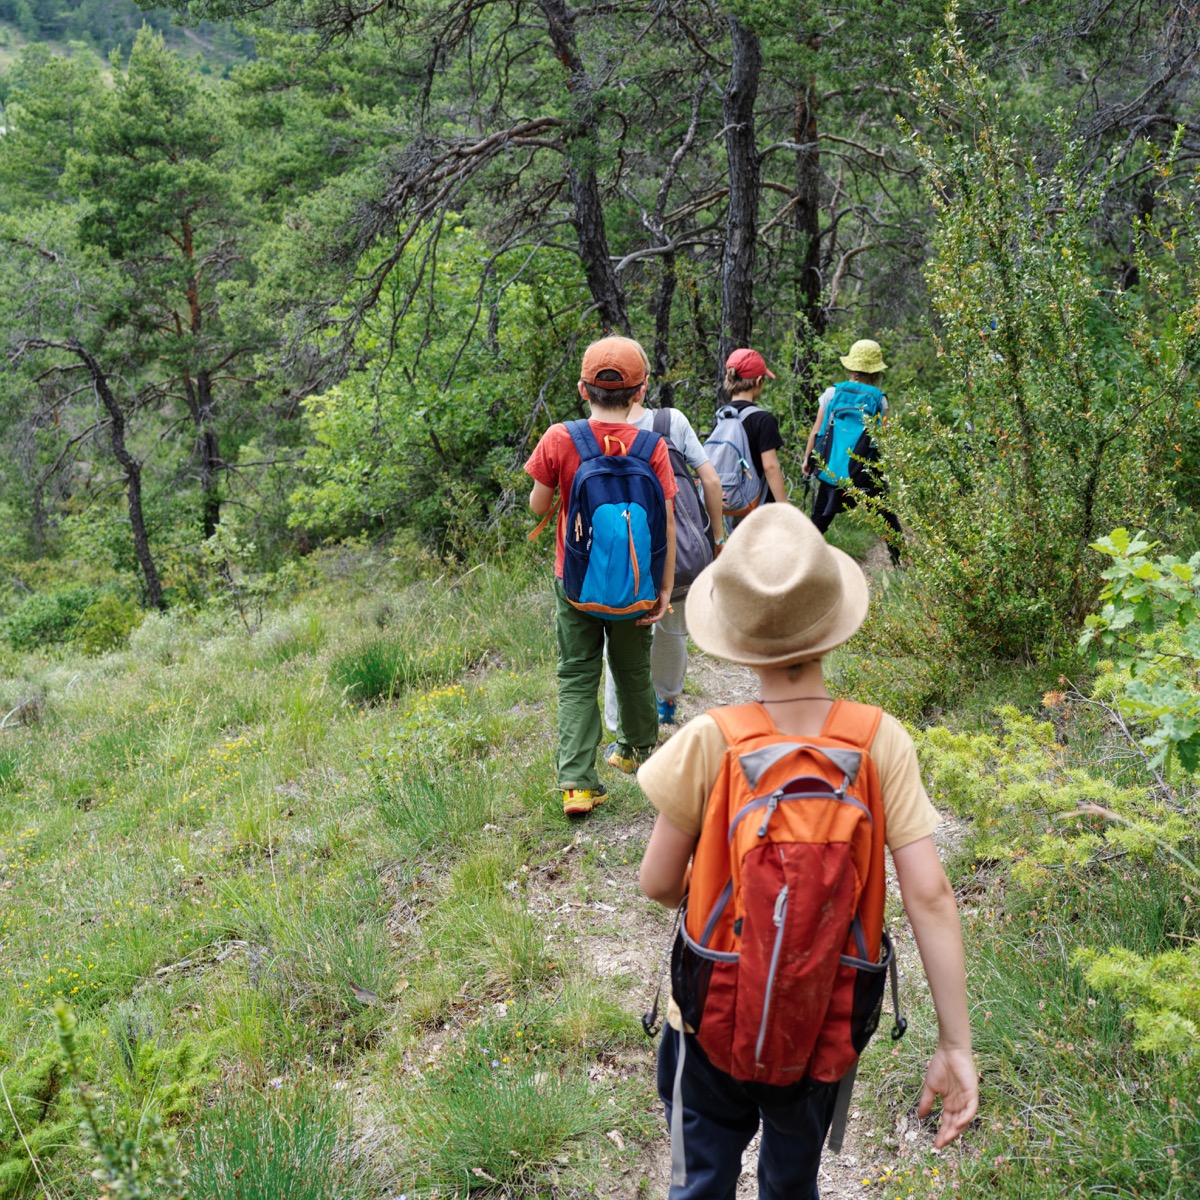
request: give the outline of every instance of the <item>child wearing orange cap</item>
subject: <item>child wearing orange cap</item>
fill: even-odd
[[[566,815],[582,815],[603,802],[607,794],[598,777],[595,759],[603,731],[597,698],[607,635],[609,661],[617,691],[620,728],[609,762],[630,773],[651,753],[658,739],[658,716],[650,663],[652,625],[666,613],[674,583],[675,529],[672,504],[677,488],[665,442],[650,433],[657,441],[649,461],[666,499],[667,553],[656,606],[637,619],[609,619],[573,606],[563,587],[567,504],[581,457],[566,426],[558,423],[547,430],[524,466],[534,481],[529,500],[533,513],[546,516],[554,510],[556,490],[562,498],[556,528],[555,600],[558,653],[558,721],[557,780]],[[636,340],[610,336],[593,343],[584,354],[578,386],[579,394],[590,406],[592,435],[605,454],[627,454],[641,432],[626,422],[632,405],[644,395],[646,384],[646,355]]]

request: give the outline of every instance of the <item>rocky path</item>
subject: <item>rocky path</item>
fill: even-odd
[[[578,829],[573,845],[563,849],[563,866],[535,892],[532,903],[553,920],[553,937],[583,956],[591,974],[614,982],[622,1002],[631,1012],[644,1012],[670,936],[671,916],[646,902],[637,885],[637,868],[654,820],[647,812],[615,832],[611,825],[587,822]],[[876,1182],[891,1167],[933,1138],[911,1114],[902,1115],[895,1130],[877,1131],[856,1107],[852,1113],[841,1155],[827,1154],[821,1168],[820,1189],[823,1200],[842,1200],[874,1194],[864,1190],[864,1179]],[[690,659],[688,688],[677,704],[680,724],[713,706],[748,702],[758,695],[757,678],[751,670],[694,653]],[[607,1181],[599,1194],[624,1200],[666,1200],[669,1182],[669,1151],[665,1128],[662,1137],[648,1146],[635,1165]],[[925,985],[911,937],[897,928],[903,987],[909,997]],[[745,1153],[737,1200],[752,1200],[756,1195],[757,1137]],[[599,1069],[625,1073],[642,1072],[653,1079],[655,1046],[647,1041],[644,1053]],[[575,857],[602,864],[582,893],[567,863]],[[887,556],[881,544],[877,549],[882,563],[866,563],[869,576],[885,566]],[[941,827],[938,838],[953,837],[953,828]],[[897,890],[889,869],[889,887]],[[914,1079],[914,1100],[920,1082]]]

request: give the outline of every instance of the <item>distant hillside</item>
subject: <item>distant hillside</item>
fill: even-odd
[[[145,23],[161,31],[171,45],[183,52],[197,55],[221,67],[251,57],[254,43],[238,33],[231,22],[203,22],[193,29],[184,29],[172,23],[172,14],[166,9],[141,10],[133,0],[0,0],[0,64],[11,58],[24,42],[37,41],[64,44],[74,41],[84,42],[105,56],[118,46],[128,50],[138,29]]]

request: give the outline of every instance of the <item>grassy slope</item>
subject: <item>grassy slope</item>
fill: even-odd
[[[0,702],[43,694],[43,720],[0,741],[0,1070],[17,1119],[54,1196],[93,1194],[55,1057],[46,1005],[61,994],[80,1012],[82,1044],[109,1111],[134,1123],[149,1106],[180,1127],[184,1153],[208,1164],[192,1178],[195,1196],[444,1196],[486,1187],[499,1194],[630,1195],[638,1188],[640,1146],[659,1132],[645,1042],[627,999],[632,980],[596,977],[575,945],[533,905],[534,878],[555,874],[573,835],[552,792],[553,638],[547,588],[492,568],[405,588],[383,566],[349,563],[249,639],[224,620],[149,619],[129,652],[97,660],[9,660]],[[959,1153],[935,1159],[905,1117],[933,1027],[920,1003],[904,1044],[872,1048],[861,1084],[865,1195],[1085,1196],[1192,1196],[1200,1189],[1194,1091],[1134,1052],[1116,1004],[1088,994],[1068,960],[1073,946],[1117,941],[1142,949],[1188,926],[1176,881],[1155,865],[1066,875],[1021,888],[968,845],[951,866],[963,894],[985,1096],[984,1120]],[[590,887],[608,872],[605,847],[647,808],[633,784],[620,779],[559,886],[592,911]],[[37,1186],[6,1108],[0,1104],[0,1196],[34,1195]],[[362,702],[394,675],[408,682],[387,701]]]

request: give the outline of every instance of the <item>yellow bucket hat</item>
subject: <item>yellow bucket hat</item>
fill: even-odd
[[[867,339],[855,341],[847,355],[840,357],[841,362],[848,370],[869,374],[880,372],[887,369],[883,361],[881,348],[877,342]]]

